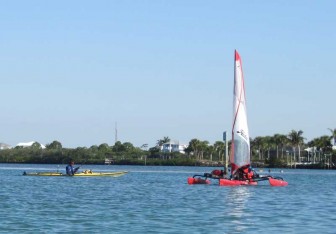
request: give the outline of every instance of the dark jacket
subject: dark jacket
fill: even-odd
[[[69,164],[69,165],[66,166],[66,174],[72,176],[73,175],[78,171],[79,167],[74,168],[73,166]]]

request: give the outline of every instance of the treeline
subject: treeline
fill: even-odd
[[[35,163],[58,164],[66,164],[71,158],[78,164],[103,164],[107,162],[112,164],[121,165],[179,165],[192,166],[196,165],[217,166],[222,166],[225,161],[225,142],[221,141],[217,141],[213,144],[197,139],[192,139],[183,153],[177,152],[161,152],[161,146],[165,143],[171,142],[169,136],[158,140],[156,146],[149,148],[147,144],[140,147],[135,147],[132,143],[128,142],[123,143],[119,141],[111,146],[105,143],[98,146],[94,145],[90,147],[63,148],[61,143],[57,141],[47,144],[44,150],[38,142],[29,147],[17,147],[10,149],[0,150],[0,163]],[[331,168],[335,166],[336,158],[336,152],[332,148],[331,139],[336,140],[336,129],[330,129],[332,136],[327,135],[316,138],[309,142],[305,143],[302,130],[297,131],[293,130],[288,135],[278,134],[271,136],[256,137],[250,140],[251,146],[251,158],[254,166],[283,167],[302,167],[302,165],[308,165],[313,168]],[[228,141],[228,150],[230,151],[231,141]]]
[[[30,147],[17,147],[9,149],[0,150],[0,163],[29,163],[52,164],[64,164],[68,163],[70,159],[74,160],[77,164],[105,164],[106,160],[112,164],[121,165],[195,165],[194,161],[183,157],[184,155],[178,152],[170,153],[162,153],[159,148],[154,147],[149,150],[146,150],[140,147],[135,147],[132,143],[128,142],[122,143],[118,140],[112,147],[105,143],[98,146],[94,145],[88,148],[87,147],[67,148],[63,148],[61,143],[58,140],[46,145],[44,150],[38,142],[36,142]]]
[[[301,130],[297,131],[293,130],[286,135],[282,134],[276,134],[272,136],[260,136],[250,140],[251,156],[251,160],[255,166],[282,167],[290,167],[323,168],[327,167],[330,168],[335,167],[336,159],[336,152],[333,148],[332,142],[336,142],[336,129],[329,129],[332,134],[330,136],[326,135],[315,138],[305,144],[305,139]],[[192,139],[186,151],[188,155],[192,154],[196,160],[212,160],[214,159],[220,161],[225,151],[224,146],[224,142],[218,141],[214,145],[210,145],[208,141],[201,141],[197,139]],[[228,140],[229,150],[232,142]]]

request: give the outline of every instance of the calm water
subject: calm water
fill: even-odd
[[[154,167],[132,166],[88,166],[83,169],[91,169],[95,171],[103,171],[126,170],[130,173],[118,178],[102,177],[98,178],[40,177],[30,177],[22,176],[23,171],[31,172],[36,171],[57,171],[57,165],[30,165],[0,164],[0,233],[157,233],[299,233],[336,233],[336,171],[324,170],[286,170],[280,174],[278,169],[271,174],[284,177],[290,184],[286,187],[271,187],[266,183],[258,186],[244,187],[222,187],[215,185],[187,185],[187,177],[197,173],[209,172],[214,168],[186,167]],[[64,170],[65,165],[60,165],[60,170]]]

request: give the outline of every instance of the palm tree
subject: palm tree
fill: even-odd
[[[215,151],[215,149],[213,145],[209,145],[206,149],[206,152],[209,156],[210,161],[212,162],[213,160],[213,154]]]
[[[310,161],[312,161],[314,165],[315,164],[317,160],[315,159],[317,159],[316,155],[317,151],[317,138],[314,138],[314,139],[308,142],[307,145],[309,148],[307,149],[308,153],[308,158],[310,155]]]
[[[331,138],[330,137],[325,135],[326,136],[322,136],[318,138],[316,144],[317,142],[317,147],[324,153],[330,153],[332,150]]]
[[[262,137],[255,137],[257,138],[253,138],[255,139],[251,141],[251,148],[256,148],[256,149],[258,152],[258,159],[261,160],[262,160],[261,150],[262,146]]]
[[[270,157],[270,151],[274,144],[273,139],[273,138],[269,136],[265,136],[267,137],[264,137],[264,141],[265,147],[267,150],[267,158],[269,161]]]
[[[261,159],[264,159],[265,157],[265,152],[267,152],[267,158],[269,158],[270,148],[272,145],[271,137],[270,136],[266,136],[264,137],[260,137],[259,142],[260,140],[259,145],[261,153]]]
[[[326,163],[326,157],[329,153],[330,157],[331,155],[332,150],[331,137],[326,135],[318,138],[313,139],[310,143],[310,144],[314,144],[317,149],[318,149],[319,153],[320,163],[321,161],[321,154],[320,154],[322,151],[322,156],[324,156],[324,163]]]
[[[162,139],[157,140],[157,146],[160,147],[164,144],[170,142],[170,138],[167,136]]]
[[[333,142],[333,144],[332,142],[333,146],[336,146],[336,128],[333,129],[329,128],[328,128],[330,131],[332,135],[331,138],[332,136]]]
[[[276,146],[277,153],[276,155],[278,159],[279,157],[279,147],[281,147],[281,157],[283,158],[284,154],[283,156],[284,152],[283,152],[284,147],[288,141],[288,139],[285,135],[281,134],[275,134],[273,137],[273,141]]]
[[[276,157],[278,160],[279,156],[279,146],[281,143],[281,135],[279,134],[275,134],[272,138],[272,140],[276,146]]]
[[[218,161],[221,161],[221,153],[225,154],[224,153],[225,149],[225,145],[224,142],[220,141],[216,141],[214,144],[214,148],[215,150],[218,154]]]
[[[208,147],[209,143],[208,141],[201,141],[198,147],[199,147],[199,150],[201,154],[201,160],[205,159],[204,158],[204,152],[206,152]]]
[[[293,148],[294,154],[294,161],[296,156],[295,154],[295,150],[297,146],[298,147],[299,153],[298,157],[298,161],[301,162],[300,155],[300,145],[304,143],[304,139],[306,139],[302,137],[303,131],[301,130],[297,131],[293,130],[288,134],[288,137],[289,141]]]
[[[282,160],[284,157],[284,149],[285,147],[288,143],[288,139],[286,135],[280,134],[279,141],[281,148],[282,154],[281,158],[282,156]]]
[[[197,160],[199,159],[198,150],[200,144],[200,140],[196,139],[193,139],[189,142],[188,151],[190,147],[190,151],[193,152],[194,156],[195,154],[195,159]]]

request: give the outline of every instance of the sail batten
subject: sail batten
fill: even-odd
[[[232,176],[237,170],[239,168],[250,164],[250,146],[249,133],[247,121],[246,101],[244,81],[242,66],[242,62],[239,53],[235,50],[234,71],[234,87],[233,94],[234,92],[233,107],[233,115],[232,136],[231,153],[230,155],[231,171]]]

